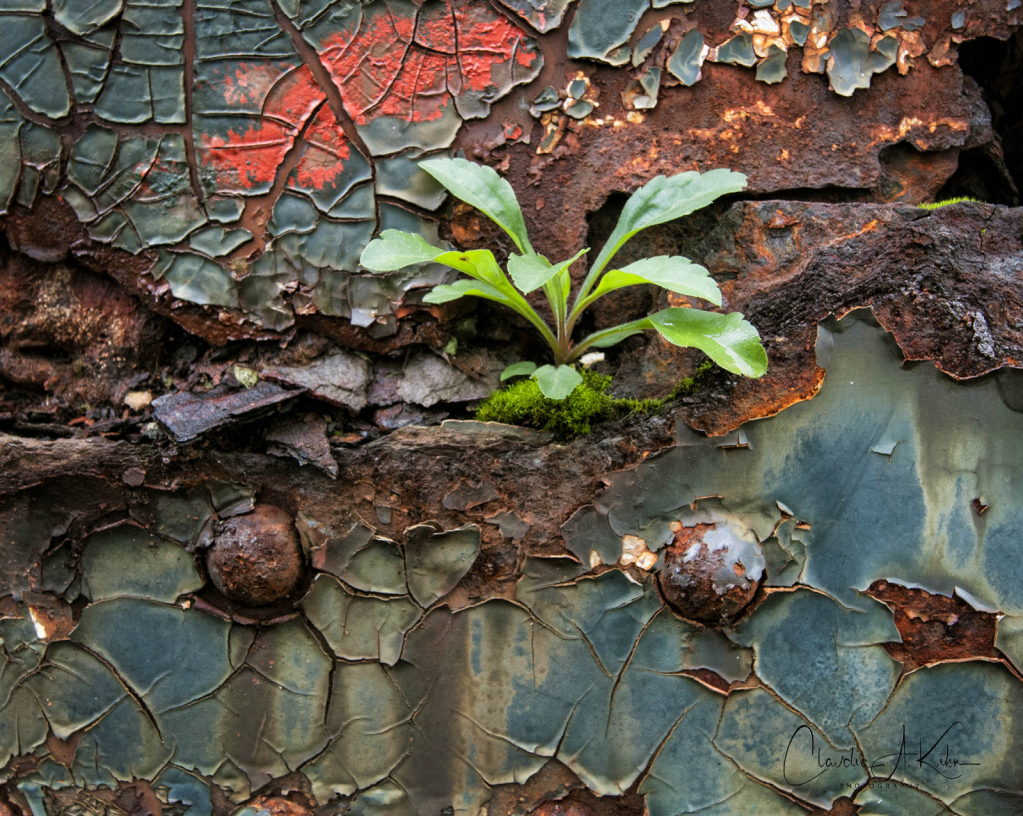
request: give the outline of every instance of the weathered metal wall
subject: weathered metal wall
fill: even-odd
[[[993,816],[1023,812],[1023,374],[1023,248],[1020,0],[846,2],[837,0],[432,2],[291,0],[0,0],[0,214],[7,241],[0,265],[0,807],[14,816],[379,814],[899,814]],[[626,255],[684,254],[705,265],[765,340],[770,371],[756,382],[714,371],[661,413],[594,427],[593,435],[563,445],[536,431],[466,421],[506,363],[537,352],[517,322],[485,306],[424,306],[421,295],[449,274],[434,266],[381,276],[358,268],[358,254],[376,231],[396,226],[463,247],[509,247],[476,211],[450,203],[415,161],[456,151],[493,165],[514,184],[537,248],[554,258],[606,239],[625,195],[656,174],[725,166],[748,174],[748,193],[638,238]],[[621,394],[661,396],[699,364],[700,354],[633,337],[602,364]],[[651,307],[656,296],[636,288],[596,312],[596,325]],[[927,211],[914,205],[956,193],[983,200]]]

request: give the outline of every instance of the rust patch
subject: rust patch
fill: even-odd
[[[855,816],[859,811],[859,807],[855,805],[851,798],[845,797],[841,797],[834,802],[831,808],[827,810],[819,808],[810,805],[807,816]]]
[[[961,147],[968,136],[970,117],[957,68],[941,72],[925,64],[901,78],[895,71],[875,76],[872,90],[849,99],[835,96],[821,77],[795,72],[777,86],[753,82],[742,68],[705,62],[703,79],[691,87],[663,88],[657,107],[647,112],[642,125],[628,124],[625,110],[617,101],[630,80],[629,73],[598,66],[589,79],[610,107],[602,114],[620,122],[620,126],[578,128],[547,155],[537,156],[534,147],[516,144],[494,149],[494,161],[509,159],[508,175],[519,196],[536,247],[550,257],[567,257],[586,244],[587,230],[586,214],[598,210],[612,191],[631,192],[656,175],[723,167],[747,173],[751,194],[830,187],[861,191],[867,199],[884,200],[876,191],[895,185],[904,188],[903,198],[919,200],[933,195],[948,176],[948,160],[942,162],[940,170],[919,171],[917,184],[889,180],[879,158],[883,148],[905,141],[930,160],[932,152]],[[467,123],[458,143],[475,156],[486,143],[486,126]],[[535,207],[537,197],[545,199],[542,211]],[[538,140],[539,123],[534,128],[534,143]]]
[[[875,581],[865,593],[891,608],[903,643],[885,643],[884,647],[890,656],[901,663],[907,671],[938,662],[977,659],[999,659],[994,646],[996,631],[997,614],[977,611],[960,598],[933,594],[921,589],[911,589],[884,581]]]
[[[675,540],[664,549],[664,562],[659,575],[659,585],[666,601],[684,618],[709,625],[724,625],[734,621],[753,600],[763,573],[762,563],[755,566],[751,542],[739,536],[730,524],[701,524],[690,527],[673,525]],[[752,562],[744,565],[743,560]]]
[[[264,811],[271,816],[310,816],[313,810],[307,797],[296,791],[286,795],[279,794],[258,796],[246,804],[258,812]]]
[[[1014,281],[1023,271],[1023,223],[1018,209],[969,203],[930,211],[897,205],[844,204],[766,201],[737,203],[721,215],[699,213],[674,225],[641,233],[623,255],[631,259],[658,254],[681,254],[701,262],[721,284],[725,311],[739,310],[759,331],[769,355],[768,373],[760,380],[744,380],[715,370],[697,393],[682,400],[685,422],[712,435],[721,435],[751,419],[772,415],[794,403],[815,396],[826,374],[816,363],[817,325],[830,314],[840,316],[855,308],[868,306],[884,329],[892,333],[907,360],[932,360],[940,370],[957,379],[973,378],[1006,366],[1019,367],[1023,359],[1023,299]],[[631,396],[663,396],[681,376],[690,375],[702,356],[691,350],[679,350],[655,338],[623,344],[615,386]]]

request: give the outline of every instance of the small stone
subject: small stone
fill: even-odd
[[[136,487],[140,486],[145,482],[146,472],[143,468],[133,467],[126,470],[122,475],[122,481],[126,484],[132,487]]]
[[[280,508],[268,505],[259,505],[251,513],[235,517],[223,522],[207,555],[207,568],[213,583],[230,600],[249,606],[260,606],[272,603],[284,597],[293,589],[301,574],[303,566],[299,538],[290,515]]]
[[[675,533],[674,542],[665,548],[664,562],[659,575],[661,589],[667,602],[685,618],[710,625],[727,625],[735,621],[751,602],[763,577],[766,564],[759,542],[754,534],[736,523],[729,521],[714,525],[698,524],[692,527],[680,527]]]
[[[149,391],[130,391],[123,397],[123,402],[127,407],[133,411],[140,411],[149,405],[153,400],[153,394]]]

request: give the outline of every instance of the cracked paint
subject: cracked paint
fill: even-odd
[[[804,72],[824,73],[839,96],[868,91],[871,79],[894,64],[905,74],[918,56],[945,65],[950,42],[982,33],[979,26],[1005,27],[1012,11],[1000,7],[981,23],[955,7],[936,36],[899,1],[858,12],[840,26],[826,6],[815,2],[741,5],[727,29],[705,17],[702,4],[581,1],[564,27],[568,4],[560,0],[503,3],[502,9],[465,0],[348,2],[280,0],[159,0],[45,4],[13,1],[0,8],[11,47],[0,65],[4,166],[0,173],[0,215],[54,195],[72,206],[94,244],[147,259],[149,274],[138,283],[153,296],[213,308],[240,331],[288,332],[305,314],[341,318],[379,338],[396,334],[400,317],[417,308],[420,289],[444,281],[441,275],[374,277],[357,268],[358,254],[375,232],[388,227],[389,199],[436,211],[445,194],[410,163],[450,149],[467,121],[487,118],[493,105],[539,76],[554,35],[566,37],[568,56],[637,70],[618,103],[587,98],[567,97],[564,117],[534,102],[533,113],[542,116],[539,155],[564,151],[571,120],[626,129],[675,94],[674,80],[689,88],[703,80],[705,62],[755,67],[755,80],[776,85],[790,76],[788,49],[802,47]],[[342,251],[339,260],[295,246],[271,226],[286,192],[311,199],[315,207],[311,238]],[[210,221],[238,225],[229,238],[204,231]],[[738,135],[726,126],[719,135],[739,153]],[[529,131],[508,119],[505,130],[529,141]],[[640,22],[647,11],[668,15],[641,29]],[[51,129],[75,123],[63,141]],[[48,28],[50,18],[65,34],[54,40]],[[884,142],[903,138],[889,126]],[[70,149],[70,161],[62,174],[62,152]],[[154,261],[149,249],[169,249]],[[427,238],[433,224],[421,222]]]
[[[72,788],[93,813],[119,813],[96,794],[146,780],[169,810],[207,816],[226,799],[248,816],[264,813],[249,797],[269,782],[297,774],[320,806],[341,795],[352,813],[481,813],[498,785],[523,784],[556,759],[602,797],[637,791],[651,815],[781,813],[851,797],[862,813],[998,814],[1019,807],[1023,583],[1018,567],[1020,427],[1016,371],[958,384],[927,363],[905,365],[866,314],[823,324],[816,349],[828,377],[814,399],[742,428],[725,445],[678,426],[676,444],[628,471],[606,474],[607,488],[561,522],[564,542],[545,541],[509,568],[516,578],[499,598],[469,592],[496,562],[474,520],[484,519],[514,542],[529,540],[536,520],[487,481],[462,481],[443,496],[445,523],[409,518],[369,496],[373,523],[322,521],[293,494],[304,562],[293,600],[256,621],[215,594],[201,566],[219,523],[254,514],[256,487],[215,481],[150,487],[125,473],[126,496],[102,497],[103,519],[26,501],[5,507],[5,603],[0,612],[0,764],[34,816],[51,816],[53,792]],[[278,334],[314,314],[343,319],[379,338],[398,332],[398,313],[446,274],[431,267],[375,276],[358,269],[358,253],[380,228],[408,228],[439,244],[443,191],[417,168],[420,158],[451,153],[466,121],[483,118],[520,84],[544,135],[537,152],[555,161],[594,121],[605,74],[542,75],[545,35],[561,27],[568,2],[504,0],[505,9],[469,2],[231,0],[182,3],[103,0],[86,4],[5,0],[0,16],[13,46],[0,58],[0,211],[11,213],[57,195],[72,208],[90,242],[140,259],[158,296],[207,308],[212,321],[247,320]],[[602,123],[621,128],[727,70],[762,83],[793,85],[788,49],[803,48],[802,71],[858,101],[926,54],[935,62],[976,16],[957,9],[934,35],[898,1],[836,19],[825,3],[750,2],[722,29],[695,25],[704,0],[641,27],[644,15],[672,3],[579,1],[566,32],[569,55],[631,70],[625,90],[600,96]],[[991,655],[907,669],[892,656],[900,635],[891,609],[867,593],[879,580],[952,597],[999,615]],[[712,575],[715,589],[741,583],[753,598],[733,615],[701,623],[674,614],[653,571],[681,531],[702,526],[720,535],[734,523],[742,552]],[[259,372],[353,410],[401,399],[427,406],[468,393],[435,356],[405,358],[421,378],[398,381],[392,401],[360,356],[340,350],[310,366]],[[899,742],[903,724],[968,769],[951,784],[919,764],[894,765],[890,792],[864,785]],[[780,119],[767,104],[738,99],[698,138],[740,145],[747,121]],[[957,114],[930,123],[909,113],[875,131],[878,145],[928,131],[965,138],[970,124]],[[264,380],[236,404],[204,407],[242,415],[297,395]],[[820,761],[812,746],[849,763],[809,780]],[[964,317],[989,352],[992,334],[982,314]],[[156,417],[174,432],[175,405],[155,401]],[[174,436],[185,442],[202,432],[189,425]]]
[[[882,645],[900,640],[890,611],[857,588],[877,572],[938,591],[953,583],[971,600],[1018,615],[1019,595],[981,562],[969,576],[958,568],[970,556],[962,532],[953,559],[934,560],[949,523],[949,496],[964,495],[960,482],[981,479],[992,504],[981,518],[965,503],[970,535],[997,533],[1017,510],[986,475],[1016,459],[1010,444],[1020,414],[1006,406],[994,381],[957,385],[924,364],[903,371],[880,330],[861,314],[822,327],[818,352],[829,373],[818,397],[742,429],[747,445],[725,448],[682,432],[678,446],[612,478],[607,493],[565,529],[571,548],[655,552],[686,526],[742,522],[764,545],[768,588],[746,616],[720,630],[683,621],[664,605],[654,577],[632,562],[610,569],[568,556],[527,558],[514,595],[455,610],[442,601],[478,558],[479,529],[413,525],[399,544],[361,525],[342,535],[304,515],[298,523],[316,576],[294,615],[259,627],[225,620],[180,602],[198,587],[188,548],[204,540],[212,494],[151,491],[134,515],[168,538],[125,524],[94,534],[85,545],[83,589],[90,599],[68,640],[42,641],[26,611],[0,621],[11,695],[2,712],[4,757],[37,750],[51,731],[61,739],[85,728],[61,784],[114,786],[142,776],[203,804],[202,785],[229,764],[243,775],[226,786],[237,795],[298,768],[321,802],[339,793],[370,813],[382,806],[474,813],[490,799],[492,786],[525,781],[554,757],[599,795],[620,795],[636,784],[651,813],[785,813],[794,798],[825,809],[849,794],[869,812],[888,813],[900,796],[985,814],[1018,799],[1018,680],[1003,662],[946,662],[905,673]],[[865,784],[909,724],[934,740],[953,721],[963,732],[948,749],[971,770],[952,785],[908,766],[897,769],[894,800]],[[892,496],[905,520],[897,535],[874,537],[857,523],[876,517],[878,477],[897,468],[901,456],[912,466],[894,484],[913,484],[913,474],[929,474],[922,504]],[[814,446],[812,431],[827,444],[798,460],[878,471],[872,478],[807,479],[773,454],[791,434]],[[251,493],[220,484],[214,493],[221,512],[252,512]],[[36,773],[19,782],[36,799],[61,776]],[[876,456],[865,443],[883,436],[901,440],[888,456]],[[823,755],[853,758],[827,775],[812,775]],[[103,559],[122,561],[137,547],[133,575],[120,577]],[[853,542],[868,542],[874,559],[839,557]],[[932,543],[922,558],[910,522]],[[960,397],[969,399],[952,411],[930,409]],[[32,693],[52,702],[42,719]],[[849,499],[841,506],[828,499],[836,489]],[[724,689],[703,679],[708,671],[726,683]],[[984,411],[985,423],[972,422],[970,411]]]

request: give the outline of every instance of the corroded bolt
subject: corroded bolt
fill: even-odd
[[[663,566],[659,576],[661,589],[667,602],[686,618],[711,625],[726,625],[734,621],[750,603],[763,576],[766,563],[759,542],[754,534],[735,522],[720,522],[715,525],[699,524],[689,528],[674,523],[675,541],[666,547]]]
[[[261,504],[248,514],[231,518],[223,522],[207,555],[207,569],[214,584],[230,600],[250,606],[266,605],[280,599],[290,592],[300,577],[302,569],[302,558],[299,540],[290,515],[280,508]]]

